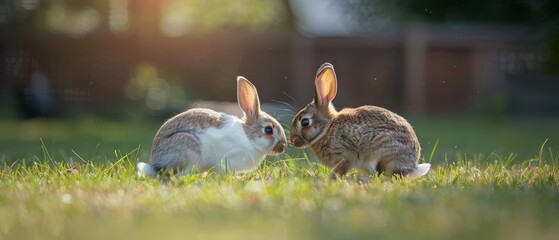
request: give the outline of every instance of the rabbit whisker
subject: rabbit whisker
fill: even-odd
[[[285,111],[289,112],[293,114],[295,114],[295,112],[293,110],[285,108],[273,108],[274,110],[281,111]]]
[[[270,145],[272,146],[268,147],[267,151],[270,152],[268,151],[272,151],[274,145]]]
[[[272,99],[271,101],[277,103],[283,104],[288,106],[294,110],[295,108],[294,106],[286,102],[281,101]]]
[[[295,115],[292,114],[281,114],[283,115],[278,115],[277,118],[282,119],[286,117],[291,118]]]
[[[294,103],[297,103],[297,101],[291,96],[284,91],[281,92],[288,97],[292,100],[293,100]]]

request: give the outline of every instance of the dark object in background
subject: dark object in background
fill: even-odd
[[[37,71],[32,73],[29,78],[28,83],[22,86],[20,84],[16,89],[16,99],[20,113],[23,118],[46,117],[53,116],[55,108],[50,86],[48,79],[44,73],[39,71]]]
[[[558,94],[559,88],[559,77],[553,77],[532,75],[507,75],[506,90],[507,112],[512,115],[519,116],[559,116],[559,98]]]
[[[21,51],[15,56],[3,60],[10,63],[8,65],[8,77],[13,94],[16,106],[21,118],[49,117],[53,116],[55,112],[55,102],[53,97],[49,79],[42,69],[41,64],[37,61],[29,56],[29,53],[25,51]]]

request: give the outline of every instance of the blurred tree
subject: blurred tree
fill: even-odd
[[[414,1],[402,0],[355,0],[347,3],[346,5],[360,20],[367,21],[375,18],[374,14],[381,13],[396,22],[409,21],[446,22],[485,22],[545,25],[549,27],[559,27],[559,1],[553,0],[495,0],[491,1],[483,0],[418,0]]]
[[[559,75],[559,1],[555,0],[494,0],[490,1],[484,0],[395,0],[354,0],[344,3],[347,10],[354,16],[362,27],[376,26],[388,22],[394,24],[412,21],[419,21],[437,23],[443,23],[502,24],[512,24],[526,26],[544,32],[547,36],[547,42],[550,52],[550,60],[546,63],[545,70],[546,74]]]
[[[93,0],[71,1],[62,0],[58,1],[22,0],[8,0],[0,3],[0,27],[1,31],[6,33],[13,32],[24,32],[35,33],[43,31],[54,33],[63,33],[78,36],[95,31],[103,31],[107,29],[107,18],[109,10],[106,1]],[[3,11],[9,13],[2,17]]]
[[[79,1],[63,0],[52,1],[30,0],[2,0],[0,4],[0,33],[23,32],[33,32],[45,30],[57,33],[66,33],[72,35],[82,35],[89,32],[106,32],[112,28],[110,24],[130,24],[130,31],[151,34],[159,33],[169,36],[178,36],[191,32],[206,32],[216,30],[223,27],[239,27],[258,31],[283,24],[290,16],[288,6],[282,1],[241,0],[237,1],[219,0],[166,0],[162,1],[142,0],[83,0]],[[121,29],[113,32],[125,32]]]

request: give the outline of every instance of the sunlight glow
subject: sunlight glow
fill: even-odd
[[[167,0],[162,4],[160,26],[160,31],[165,35],[169,37],[177,37],[194,32],[208,32],[223,27],[245,27],[257,31],[262,31],[285,19],[283,7],[279,1],[239,0],[235,1],[223,0],[208,1],[196,0],[187,1],[179,0]]]
[[[160,28],[163,34],[169,37],[178,37],[183,35],[189,31],[194,23],[192,19],[193,13],[193,9],[189,7],[181,2],[172,2],[166,5],[163,9],[164,15],[163,13],[162,18],[160,24]]]
[[[128,14],[128,0],[109,0],[109,27],[111,32],[116,33],[120,33],[126,31],[128,28],[129,23]]]
[[[67,9],[64,5],[60,4],[54,4],[48,9],[46,19],[46,24],[49,29],[54,32],[63,33],[69,34],[75,36],[81,36],[94,30],[97,28],[100,22],[100,17],[97,11],[92,8],[86,8],[80,11],[74,11]]]

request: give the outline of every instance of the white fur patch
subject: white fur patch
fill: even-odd
[[[424,164],[419,164],[416,170],[408,175],[408,177],[419,177],[424,175],[427,174],[431,166],[429,163],[422,163]]]
[[[248,138],[245,133],[242,126],[242,121],[236,117],[224,114],[225,123],[222,128],[208,128],[202,133],[198,135],[201,143],[201,151],[202,163],[215,167],[219,171],[233,171],[239,173],[251,171],[261,163],[265,156],[265,152],[255,147]],[[257,144],[259,144],[257,139]]]
[[[151,165],[147,164],[143,162],[139,162],[137,165],[137,176],[142,177],[155,177],[157,174]]]

